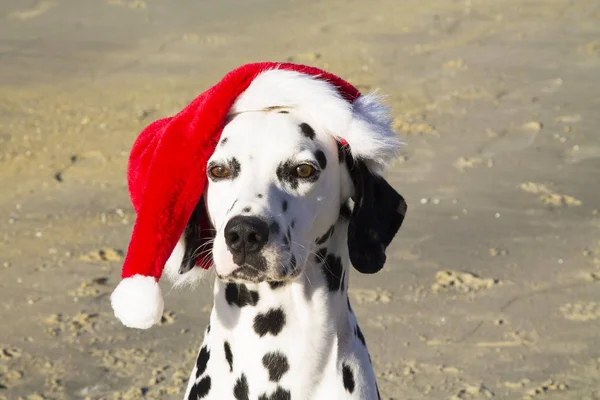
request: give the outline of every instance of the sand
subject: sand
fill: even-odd
[[[600,102],[600,3],[592,0],[460,0],[280,1],[50,0],[28,1],[4,0],[0,5],[0,399],[180,399],[211,308],[211,281],[194,291],[172,289],[164,282],[166,309],[162,324],[147,331],[126,330],[113,316],[107,298],[119,279],[119,271],[135,217],[126,190],[125,170],[128,152],[137,133],[153,119],[172,114],[231,69],[245,62],[264,60],[295,61],[325,68],[346,78],[363,91],[381,88],[394,112],[395,124],[408,146],[387,177],[406,197],[410,208],[404,226],[390,248],[387,267],[375,276],[352,275],[350,296],[368,343],[384,399],[600,399]]]

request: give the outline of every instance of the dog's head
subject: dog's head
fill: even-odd
[[[353,266],[362,273],[374,273],[381,269],[385,261],[385,250],[401,225],[406,211],[404,200],[378,173],[393,156],[399,144],[391,130],[362,130],[360,140],[339,140],[347,133],[337,131],[342,128],[358,130],[373,125],[373,121],[360,120],[347,124],[327,123],[337,115],[317,116],[295,106],[268,106],[237,110],[230,115],[217,146],[206,166],[208,181],[203,197],[189,223],[183,239],[174,253],[176,262],[183,260],[178,272],[185,275],[193,266],[194,257],[203,251],[211,252],[217,274],[222,279],[243,282],[280,281],[293,279],[303,271],[309,260],[329,238],[338,224],[347,230],[348,251]],[[214,238],[206,248],[198,248],[198,226],[201,215],[207,215],[212,225]],[[373,105],[371,97],[358,106],[367,109]],[[372,118],[383,118],[371,113]]]

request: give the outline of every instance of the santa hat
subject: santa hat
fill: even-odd
[[[351,148],[353,157],[363,159],[371,170],[377,171],[395,155],[399,142],[391,128],[387,107],[383,106],[376,95],[361,95],[357,89],[341,78],[316,68],[296,64],[264,62],[244,65],[230,72],[218,83],[197,97],[177,115],[153,122],[141,132],[133,146],[128,164],[128,183],[131,200],[137,216],[122,271],[122,280],[111,295],[111,302],[116,316],[128,327],[147,329],[161,320],[164,305],[158,281],[204,191],[207,181],[205,167],[218,142],[228,115],[244,111],[261,110],[280,106],[298,109],[311,116],[313,120],[322,121],[329,132]],[[195,268],[208,269],[212,263],[211,254],[197,258]],[[201,214],[200,227],[208,241],[211,226],[207,216]]]

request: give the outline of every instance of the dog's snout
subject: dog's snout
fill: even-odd
[[[229,221],[225,227],[224,234],[226,244],[233,256],[234,262],[239,265],[243,265],[247,257],[260,251],[268,241],[269,235],[269,227],[266,222],[257,217],[249,216],[236,216]]]

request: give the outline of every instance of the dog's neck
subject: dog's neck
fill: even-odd
[[[319,342],[327,342],[329,346],[336,338],[337,330],[347,324],[350,309],[347,292],[350,263],[347,246],[347,233],[346,224],[337,223],[329,239],[316,245],[301,274],[291,282],[270,282],[235,284],[217,279],[214,294],[214,307],[211,319],[231,332],[247,335],[253,330],[253,326],[244,324],[251,321],[245,317],[281,307],[286,310],[286,320],[291,321],[296,320],[314,331],[308,336],[314,336],[316,332],[326,333],[327,339],[321,337]]]
[[[210,322],[210,331],[205,340],[213,346],[223,347],[225,340],[232,349],[234,371],[250,371],[259,367],[264,375],[264,354],[277,350],[286,356],[294,374],[293,385],[303,389],[319,386],[319,381],[339,370],[340,355],[349,353],[358,328],[347,294],[350,265],[347,246],[347,224],[339,221],[328,240],[317,240],[314,252],[309,258],[303,272],[293,281],[284,283],[274,282],[265,282],[254,284],[240,284],[230,283],[217,279],[214,293],[215,297]],[[211,343],[213,338],[222,343]]]

